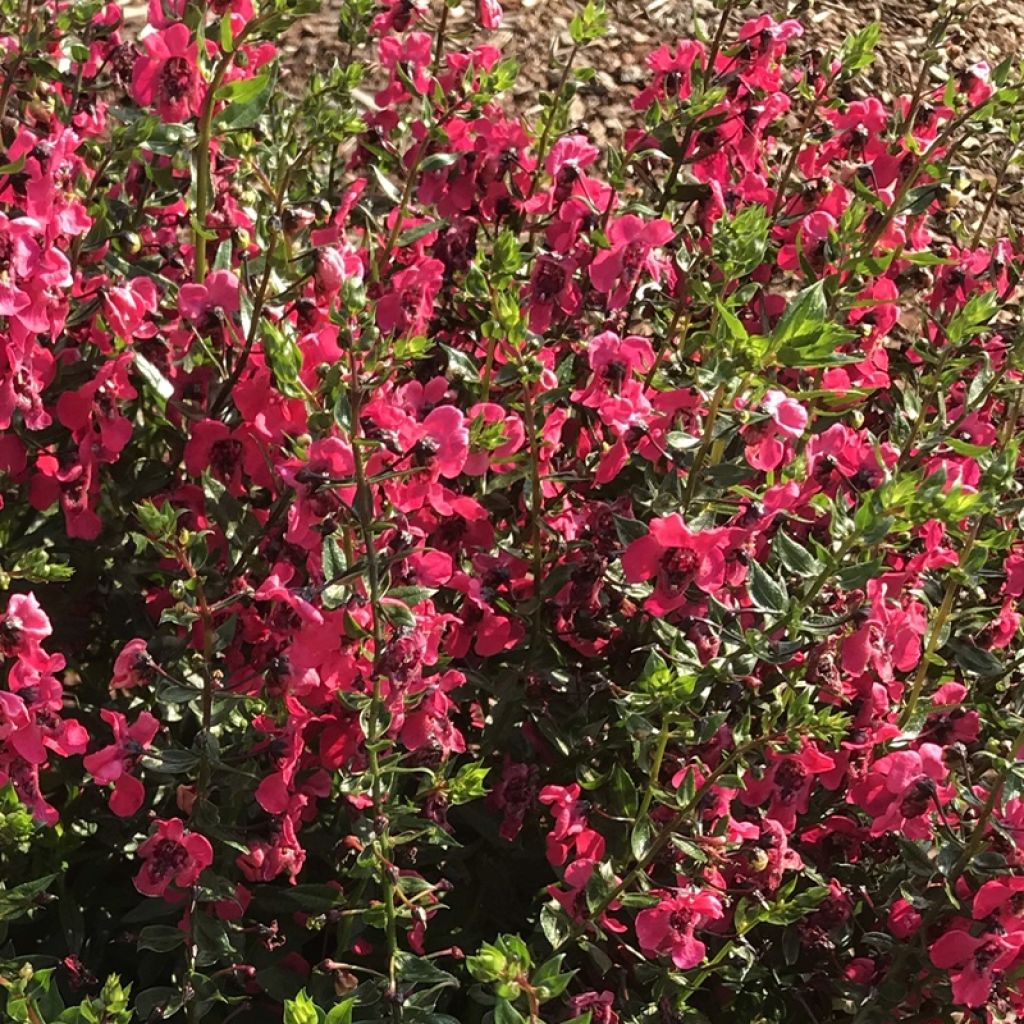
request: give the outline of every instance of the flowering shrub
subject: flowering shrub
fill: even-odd
[[[997,199],[1020,146],[1020,89],[1005,66],[943,64],[943,7],[909,92],[887,105],[863,89],[877,25],[830,54],[806,50],[799,22],[743,15],[740,0],[724,0],[706,38],[667,42],[652,53],[622,145],[599,148],[567,113],[606,18],[593,2],[578,11],[557,85],[529,124],[500,101],[517,71],[486,39],[503,15],[494,0],[478,3],[475,21],[428,0],[347,0],[340,19],[350,58],[294,89],[282,75],[276,45],[307,0],[150,0],[147,28],[133,41],[115,4],[2,0],[0,227],[0,973],[5,1020],[34,1024],[156,1021],[660,1024],[689,1021],[1003,1021],[1024,1013],[1024,784],[1019,604],[1024,592],[1024,517],[1017,427],[1023,398],[1019,239],[998,236]],[[963,161],[989,167],[988,190],[960,196]]]

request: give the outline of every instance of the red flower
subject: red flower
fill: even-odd
[[[975,920],[995,919],[1006,932],[1018,932],[1024,930],[1024,876],[1014,876],[994,879],[983,884],[975,895],[972,907],[972,915]]]
[[[182,315],[194,322],[201,333],[208,333],[222,324],[226,316],[236,313],[240,310],[239,281],[235,274],[227,270],[219,270],[211,273],[202,284],[189,283],[182,286],[179,293],[179,305]]]
[[[155,285],[150,278],[141,276],[133,279],[124,286],[111,288],[104,293],[103,304],[105,317],[119,337],[127,340],[140,333],[146,315],[155,311],[158,303],[158,293]]]
[[[495,0],[477,0],[477,10],[479,22],[484,29],[493,30],[500,28],[503,20],[503,13],[501,5]]]
[[[127,689],[152,683],[157,673],[157,666],[148,652],[146,641],[140,638],[135,638],[127,643],[115,659],[111,684],[111,689]]]
[[[393,35],[384,36],[379,43],[379,62],[391,72],[389,84],[376,95],[376,103],[382,108],[398,103],[410,97],[406,87],[410,83],[420,95],[426,94],[430,87],[431,79],[430,69],[433,47],[433,37],[429,32],[411,32],[403,39]],[[401,67],[403,74],[398,73]]]
[[[115,783],[109,799],[110,809],[120,817],[132,816],[141,806],[145,796],[145,790],[141,782],[132,774],[142,753],[150,746],[160,726],[158,720],[148,712],[142,712],[130,727],[124,715],[104,708],[99,714],[113,729],[115,742],[83,758],[83,765],[99,784]]]
[[[645,605],[652,613],[663,615],[681,606],[686,600],[686,592],[691,582],[706,593],[715,593],[724,586],[726,565],[725,554],[732,531],[722,528],[692,533],[685,525],[681,515],[673,514],[665,517],[652,519],[649,525],[649,534],[630,543],[622,557],[623,571],[628,582],[633,583],[656,578],[655,592]]]
[[[930,960],[936,967],[950,971],[953,997],[956,1002],[970,1007],[983,1006],[987,1001],[997,974],[1005,970],[1016,960],[1024,943],[1024,931],[1003,935],[988,933],[976,936],[961,928],[954,928],[941,936],[929,949]]]
[[[614,1009],[615,996],[611,991],[589,991],[571,997],[569,1004],[570,1011],[574,1018],[589,1012],[591,1024],[618,1024],[620,1018]]]
[[[0,618],[0,655],[24,657],[32,654],[38,647],[38,643],[50,635],[52,628],[48,618],[33,594],[14,594],[9,599],[6,611]]]
[[[378,301],[376,313],[378,327],[385,333],[393,332],[403,336],[414,336],[423,334],[433,313],[434,302],[443,282],[444,264],[438,259],[426,259],[395,274],[389,291]]]
[[[653,257],[651,250],[668,242],[675,234],[671,225],[667,220],[657,220],[647,223],[634,214],[626,214],[612,223],[608,230],[611,248],[601,251],[589,268],[590,281],[598,291],[608,296],[607,302],[610,310],[625,307],[634,286],[643,270],[659,279],[664,264]]]
[[[668,954],[677,968],[684,971],[703,962],[706,950],[704,943],[694,937],[694,931],[707,921],[720,919],[725,915],[722,903],[716,895],[706,890],[684,889],[678,895],[664,899],[658,906],[643,910],[636,917],[636,934],[641,947],[645,952]]]
[[[363,266],[357,252],[346,243],[341,246],[321,246],[314,251],[314,279],[317,292],[327,295],[335,295],[346,280],[354,280],[360,284],[363,276]]]
[[[200,834],[186,830],[180,818],[156,821],[157,830],[139,846],[138,855],[143,861],[143,866],[133,880],[137,890],[144,895],[163,896],[170,885],[185,889],[193,885],[202,873],[213,861],[213,851],[210,842]]]
[[[943,749],[935,744],[923,742],[918,750],[895,751],[876,760],[864,780],[851,788],[850,799],[861,805],[874,819],[870,834],[876,836],[897,830],[912,839],[927,839],[931,833],[928,818],[943,801],[944,793],[940,785],[948,773],[943,758]]]
[[[135,62],[132,79],[134,97],[141,105],[154,105],[162,118],[169,122],[180,122],[199,112],[202,95],[202,85],[197,65],[197,46],[187,25],[177,22],[148,36],[142,41],[146,53]]]
[[[741,797],[744,803],[750,806],[761,805],[766,799],[770,801],[768,815],[789,831],[795,827],[797,814],[806,812],[815,780],[815,776],[827,773],[835,767],[835,760],[820,751],[815,743],[805,739],[798,752],[790,754],[769,754],[770,766],[761,780],[746,780],[746,788]]]
[[[888,928],[897,939],[905,940],[916,933],[922,922],[922,916],[906,899],[900,898],[893,903],[888,916]]]

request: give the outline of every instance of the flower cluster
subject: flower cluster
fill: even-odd
[[[12,1020],[128,1021],[127,980],[138,1020],[451,1021],[601,1023],[694,1020],[1002,1021],[1024,1013],[1024,727],[1018,646],[1024,578],[1018,427],[1022,411],[1021,242],[999,219],[1022,128],[1020,91],[1007,66],[950,64],[936,81],[946,6],[921,58],[922,76],[889,104],[864,91],[877,25],[828,54],[806,49],[798,21],[742,17],[740,0],[723,0],[717,32],[654,49],[621,146],[602,146],[569,119],[570,100],[590,79],[578,62],[605,31],[605,11],[592,1],[572,21],[557,86],[532,120],[502,100],[517,70],[483,34],[503,22],[495,0],[464,10],[425,0],[346,0],[340,12],[350,58],[291,90],[279,89],[281,34],[314,5],[299,0],[152,1],[139,37],[126,33],[120,5],[61,0],[0,9],[0,78],[0,524],[0,839],[3,999]],[[983,146],[1003,155],[987,194],[962,195],[960,162]]]

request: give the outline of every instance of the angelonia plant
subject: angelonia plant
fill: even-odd
[[[1024,107],[1016,68],[966,62],[946,38],[965,11],[941,5],[904,93],[883,102],[865,75],[883,28],[873,24],[833,53],[808,48],[801,24],[719,0],[717,18],[651,51],[620,143],[601,144],[569,115],[608,16],[590,0],[554,47],[554,89],[523,115],[507,97],[518,70],[490,41],[503,16],[494,0],[465,9],[434,0],[345,0],[333,67],[292,75],[282,41],[312,0],[150,0],[144,26],[100,0],[0,0],[0,1018],[19,1024],[264,1024],[790,1024],[992,1024],[1024,1015],[1024,541],[1022,245],[1000,199],[1015,179]]]

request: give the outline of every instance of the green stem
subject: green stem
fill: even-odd
[[[1009,752],[1009,759],[992,785],[974,828],[950,875],[951,880],[957,879],[968,868],[982,845],[987,827],[999,803],[1005,783],[1016,762],[1016,752],[1024,743],[1024,729],[1022,729],[1014,739]]]
[[[671,732],[671,720],[669,715],[665,715],[652,760],[647,787],[637,814],[637,821],[643,820],[649,812],[653,801],[654,791],[658,783]]]
[[[392,873],[390,828],[386,813],[384,777],[380,761],[380,743],[384,733],[381,722],[384,705],[382,684],[383,680],[379,665],[385,639],[381,608],[380,574],[373,530],[374,509],[372,492],[367,480],[361,445],[360,415],[362,399],[358,363],[354,345],[350,340],[349,347],[351,428],[354,471],[356,482],[355,510],[365,550],[366,572],[374,650],[372,664],[373,689],[367,724],[366,747],[370,777],[376,842],[385,915],[388,988],[394,1020],[402,1020],[401,1006],[397,999],[397,919],[395,903],[395,885]]]
[[[534,406],[530,392],[530,384],[528,380],[523,387],[524,423],[530,455],[531,489],[530,499],[531,538],[534,585],[534,631],[538,639],[542,620],[541,588],[543,576],[542,518],[542,501],[540,463],[540,452]],[[539,653],[535,644],[535,654]]]
[[[704,465],[713,440],[713,434],[719,412],[726,394],[727,385],[725,380],[718,385],[709,406],[700,447],[697,452],[688,477],[682,504],[682,513],[686,513],[695,494]]]
[[[826,78],[825,86],[820,92],[816,93],[799,128],[777,186],[775,196],[770,213],[770,219],[774,222],[780,210],[785,199],[785,194],[794,171],[807,134],[816,116],[822,100],[828,93],[835,76],[830,73]]]
[[[1019,150],[1021,143],[1017,142],[1011,147],[997,174],[992,186],[991,191],[981,215],[971,241],[970,248],[974,249],[979,246],[986,224],[994,208],[1006,175]]]
[[[572,65],[579,50],[579,44],[574,44],[567,58],[556,87],[551,106],[548,111],[539,141],[536,148],[536,155],[537,163],[533,173],[527,198],[533,197],[544,168],[548,145],[556,117],[562,101],[562,93],[569,75]]]
[[[711,45],[702,78],[705,88],[709,85],[715,73],[714,67],[721,49],[728,23],[734,4],[734,0],[729,0],[722,10]]]
[[[200,116],[196,153],[196,202],[193,227],[194,261],[194,281],[201,284],[208,273],[205,228],[211,190],[211,149],[212,127],[217,93],[232,62],[234,54],[233,50],[222,56],[215,67],[214,73],[208,86]]]

